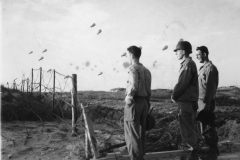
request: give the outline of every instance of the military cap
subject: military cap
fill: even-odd
[[[188,51],[191,55],[192,51],[192,47],[191,44],[187,41],[179,41],[177,45],[175,50],[173,51],[176,52],[178,50],[183,50]]]

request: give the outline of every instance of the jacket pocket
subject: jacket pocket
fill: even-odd
[[[125,121],[134,121],[135,117],[135,107],[134,103],[132,104],[126,104],[125,108],[124,109],[124,117]]]

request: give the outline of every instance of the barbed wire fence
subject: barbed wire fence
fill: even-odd
[[[80,100],[77,94],[76,84],[73,84],[73,75],[65,75],[53,69],[45,70],[39,68],[37,69],[32,69],[15,79],[12,84],[8,84],[10,89],[18,90],[26,94],[30,94],[34,96],[38,96],[40,100],[46,100],[50,102],[52,101],[52,111],[54,115],[54,108],[58,107],[61,113],[60,116],[55,115],[60,119],[64,121],[66,111],[70,111],[76,109],[72,115],[72,120],[74,121],[71,128],[73,135],[76,133],[76,130],[81,130],[88,131],[83,121],[82,115],[80,109]],[[124,115],[123,108],[118,109],[109,107],[99,104],[90,103],[89,105],[91,110],[91,120],[96,123],[104,123],[114,128],[111,132],[109,137],[105,140],[98,141],[98,145],[103,145],[107,144],[108,139],[117,134],[120,135],[120,141],[124,143],[123,116]],[[170,145],[179,145],[179,138],[178,123],[176,119],[172,122],[170,121],[166,124],[170,125],[162,128],[154,129],[146,133],[147,139],[155,140],[147,144],[147,151],[158,150],[159,144]],[[100,152],[108,150],[113,146],[108,146],[108,148]],[[74,93],[77,96],[74,104]],[[159,118],[158,123],[160,123],[166,119],[160,120]],[[78,116],[74,115],[75,113],[79,113]],[[79,110],[77,110],[77,105]],[[171,117],[173,115],[168,115]]]

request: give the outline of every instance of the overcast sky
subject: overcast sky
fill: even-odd
[[[127,79],[127,70],[123,64],[127,59],[121,56],[130,45],[142,46],[142,56],[140,60],[152,73],[152,89],[161,88],[165,88],[172,89],[177,82],[179,66],[180,61],[178,61],[173,51],[177,43],[181,38],[190,42],[193,47],[193,51],[192,56],[199,69],[200,65],[196,58],[196,47],[204,45],[208,47],[210,53],[209,57],[219,70],[220,78],[220,86],[240,85],[240,55],[239,51],[240,37],[240,1],[236,0],[134,0],[28,0],[2,0],[2,34],[1,74],[2,84],[11,83],[16,78],[20,81],[23,73],[28,76],[32,67],[36,69],[41,67],[46,71],[50,69],[55,69],[59,72],[65,75],[77,74],[78,78],[78,90],[107,90],[118,87],[125,87]],[[165,45],[169,46],[166,50],[162,50]],[[93,23],[97,24],[93,28],[90,27]],[[101,28],[102,33],[97,34]],[[98,76],[101,71],[104,74]],[[41,57],[45,58],[39,61]],[[46,52],[42,53],[46,48]],[[29,54],[32,50],[33,54]]]

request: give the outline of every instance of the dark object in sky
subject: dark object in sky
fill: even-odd
[[[72,63],[69,64],[72,65]]]
[[[47,51],[47,49],[45,49],[41,52],[43,53]]]
[[[76,70],[80,69],[78,68],[80,67],[76,66]]]
[[[163,51],[167,49],[168,48],[167,44],[166,46],[164,46],[163,50],[162,48]]]
[[[127,62],[124,62],[123,64],[124,68],[127,68],[131,65]]]
[[[32,54],[34,52],[32,51],[28,54]]]
[[[122,57],[126,56],[126,52],[125,52],[120,56]]]
[[[98,35],[103,31],[100,29],[97,34]]]
[[[153,64],[154,69],[156,66],[157,61],[154,61]]]
[[[100,72],[98,75],[98,76],[103,74],[103,72]]]
[[[43,57],[42,57],[38,60],[40,61],[45,58]]]
[[[86,63],[85,61],[85,66],[88,67],[90,66],[90,62],[88,60]]]
[[[92,28],[93,27],[97,25],[94,23],[90,26]]]
[[[46,72],[50,72],[52,70],[50,69]]]
[[[116,68],[112,69],[115,70],[115,69]]]

